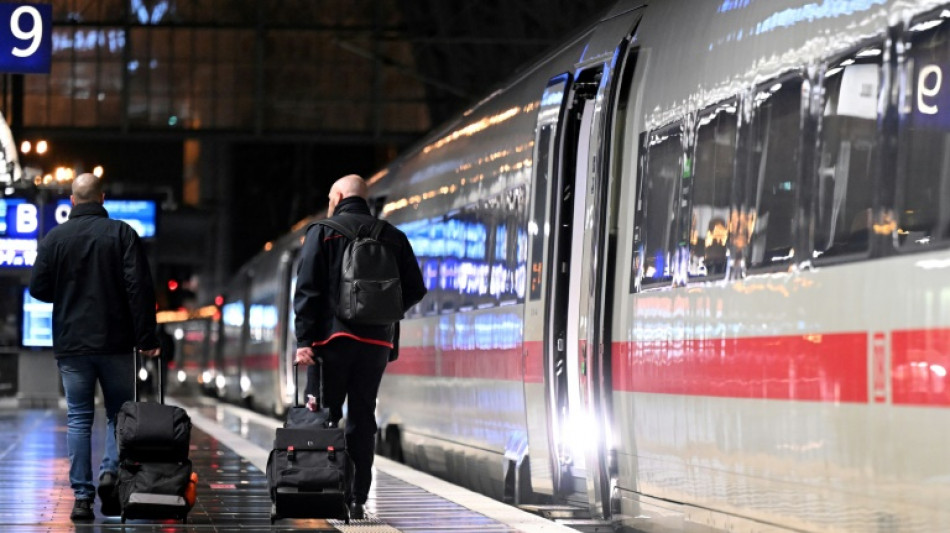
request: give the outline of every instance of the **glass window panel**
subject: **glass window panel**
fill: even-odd
[[[937,13],[930,19],[920,19],[911,24],[906,47],[907,66],[903,115],[900,124],[899,138],[898,205],[898,233],[900,245],[905,249],[931,245],[947,237],[950,224],[950,93],[945,86],[950,80],[950,22]]]
[[[679,178],[683,171],[684,146],[681,127],[678,126],[650,134],[640,174],[644,177],[637,211],[635,235],[639,237],[635,247],[635,255],[634,268],[640,267],[639,275],[643,285],[667,281],[672,277],[672,246],[676,207],[675,200]]]
[[[824,74],[821,124],[819,131],[819,165],[815,196],[816,208],[814,257],[821,258],[868,251],[872,203],[873,167],[877,159],[877,107],[882,51],[882,44],[865,48],[855,54],[833,63]]]
[[[728,222],[733,178],[735,174],[735,162],[738,120],[736,103],[731,101],[717,106],[701,115],[698,122],[691,188],[689,245],[690,255],[687,272],[690,277],[717,276],[724,274],[728,256]]]
[[[30,105],[24,105],[24,123],[33,126],[48,126],[49,100],[45,92],[37,95],[29,95],[26,99]]]
[[[800,152],[801,97],[803,80],[797,76],[765,85],[755,93],[753,116],[749,126],[749,157],[744,200],[746,206],[752,207],[748,226],[750,232],[748,266],[761,267],[790,262],[793,254],[794,216],[796,207]]]

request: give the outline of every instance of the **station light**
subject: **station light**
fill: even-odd
[[[224,297],[221,295],[217,295],[214,300],[215,305],[219,307],[223,305],[224,301]]]
[[[32,149],[32,145],[30,141],[26,140],[21,143],[21,148],[20,146],[21,153],[26,154],[30,153]]]
[[[100,165],[96,165],[93,169],[92,173],[98,178],[100,178],[103,176],[104,170],[102,166]]]
[[[174,291],[178,289],[179,288],[179,284],[176,280],[172,279],[170,279],[167,284],[168,288],[170,291]]]
[[[43,140],[41,140],[36,143],[36,153],[40,155],[41,155],[45,154],[48,150],[48,145],[47,141]]]

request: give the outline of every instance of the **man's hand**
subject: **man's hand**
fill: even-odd
[[[139,350],[139,353],[147,357],[153,358],[158,357],[161,353],[161,347],[157,347],[149,350]]]
[[[302,365],[314,365],[313,353],[312,348],[308,347],[301,347],[296,350],[295,363]]]

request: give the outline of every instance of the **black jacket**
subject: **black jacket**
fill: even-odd
[[[331,228],[318,224],[312,224],[307,230],[297,274],[296,290],[294,295],[295,327],[298,347],[320,346],[339,336],[345,336],[361,341],[393,348],[394,325],[381,326],[349,325],[339,320],[335,314],[339,295],[340,273],[342,268],[343,254],[347,244],[347,238]],[[398,256],[404,306],[406,311],[420,301],[427,293],[417,259],[405,234],[388,223],[379,238],[394,248]],[[345,213],[365,215],[367,223],[373,223],[373,218],[365,201],[358,197],[348,197],[339,202],[335,209],[334,216]]]
[[[92,354],[130,354],[134,348],[148,350],[159,346],[156,331],[154,289],[146,255],[139,237],[128,224],[108,218],[108,212],[98,203],[84,203],[73,206],[68,221],[49,232],[39,244],[37,257],[32,272],[29,290],[33,297],[53,304],[53,344],[55,357]]]

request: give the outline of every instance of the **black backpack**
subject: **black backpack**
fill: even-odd
[[[381,220],[374,219],[371,225],[361,224],[355,232],[339,220],[326,219],[316,222],[342,233],[349,241],[344,251],[340,275],[339,298],[336,314],[338,318],[347,323],[367,325],[390,325],[402,319],[404,314],[401,282],[397,256],[390,246],[378,238],[387,223]]]

